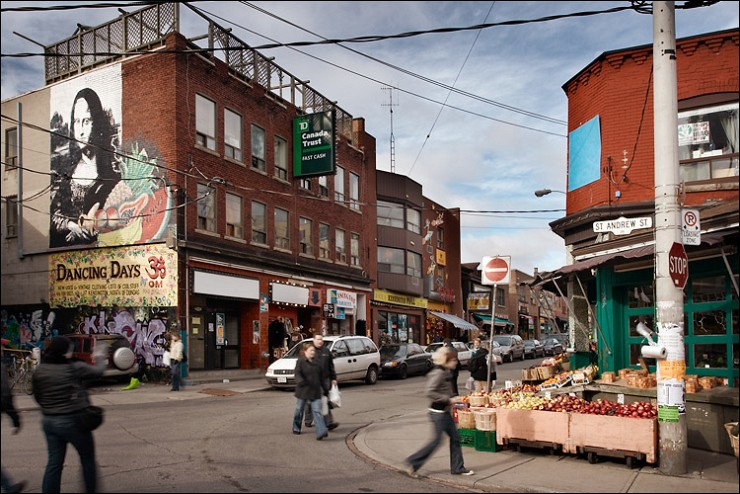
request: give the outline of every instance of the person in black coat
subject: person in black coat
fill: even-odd
[[[306,402],[310,403],[314,417],[316,428],[316,439],[321,440],[328,436],[328,431],[321,412],[321,399],[323,395],[323,378],[321,366],[316,358],[316,348],[311,342],[304,347],[296,364],[295,376],[296,384],[294,395],[297,399],[293,422],[293,434],[300,434]]]
[[[333,355],[329,349],[324,345],[323,335],[319,333],[313,335],[313,344],[316,348],[316,358],[322,370],[322,382],[323,394],[328,397],[329,390],[332,386],[337,384],[337,378],[333,361]],[[335,422],[331,410],[331,405],[330,403],[328,413],[323,417],[329,431],[336,428],[339,424]],[[313,412],[307,402],[304,417],[304,423],[306,427],[313,427]]]
[[[475,391],[491,391],[486,389],[488,382],[488,378],[489,374],[488,369],[488,361],[489,353],[483,346],[477,346],[468,364],[468,368],[472,377],[475,381]],[[492,383],[491,388],[495,385],[496,375],[496,365],[495,356],[491,355],[491,362],[492,366],[491,371],[491,379]],[[481,340],[475,339],[479,342]]]
[[[453,395],[459,395],[458,384],[459,373],[462,367],[458,359],[456,366],[451,370],[452,380]],[[451,349],[454,355],[457,360],[457,351],[454,347],[452,343],[451,339],[447,338],[443,341],[443,346]]]

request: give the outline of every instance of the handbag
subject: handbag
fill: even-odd
[[[471,391],[474,390],[474,383],[475,381],[473,377],[471,376],[466,380],[465,387],[466,389]]]
[[[163,365],[168,366],[168,368],[171,364],[171,355],[169,351],[167,349],[163,354]]]
[[[341,393],[340,393],[337,385],[333,384],[329,390],[328,399],[333,408],[337,408],[341,407]]]
[[[98,406],[91,405],[79,411],[79,415],[81,426],[85,431],[93,431],[99,427],[104,421],[104,409]]]

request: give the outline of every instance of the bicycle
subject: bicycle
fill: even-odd
[[[29,395],[33,394],[33,389],[32,380],[34,365],[30,362],[33,360],[30,356],[20,359],[20,363],[15,366],[14,376],[11,382],[11,389],[14,389],[16,385],[27,394]]]

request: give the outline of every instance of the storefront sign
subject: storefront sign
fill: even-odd
[[[327,289],[327,300],[338,307],[341,307],[349,309],[353,311],[357,304],[357,294],[353,292],[346,291],[334,289]]]
[[[490,293],[470,293],[468,297],[468,311],[486,310],[490,308]]]
[[[178,306],[178,291],[177,252],[161,244],[148,245],[95,250],[71,251],[49,255],[49,302],[52,307],[107,306],[117,305],[125,307],[158,306]]]
[[[425,299],[379,290],[374,290],[374,294],[373,296],[375,301],[393,304],[412,306],[422,308],[427,308],[427,300]]]
[[[293,120],[293,169],[295,178],[313,176],[334,174],[336,170],[335,155],[334,149],[335,135],[334,115],[333,111],[310,114],[298,117]]]

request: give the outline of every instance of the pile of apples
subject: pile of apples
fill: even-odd
[[[499,406],[504,408],[576,413],[652,419],[657,416],[657,409],[649,402],[637,402],[629,404],[621,404],[600,399],[592,402],[571,395],[561,395],[548,399],[537,395],[512,395],[512,400]]]

